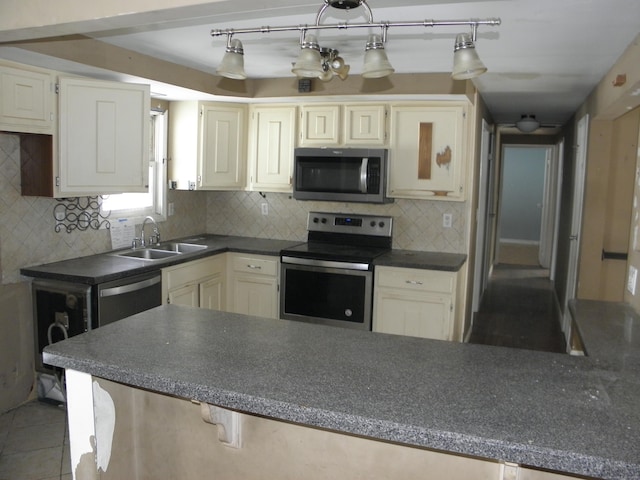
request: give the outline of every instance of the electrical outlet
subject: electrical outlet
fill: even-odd
[[[635,295],[637,276],[637,269],[633,266],[629,266],[629,269],[627,285],[627,290],[633,295]]]
[[[452,226],[452,214],[448,213],[444,213],[446,214],[443,214],[443,227],[446,228],[451,228]]]
[[[262,215],[267,216],[268,214],[268,203],[262,203],[261,206],[261,211]]]

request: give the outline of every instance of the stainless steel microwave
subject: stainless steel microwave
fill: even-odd
[[[392,201],[386,197],[387,170],[388,154],[387,149],[349,148],[296,148],[294,154],[294,169],[293,198],[300,200],[313,200],[347,202],[380,203],[386,203]]]

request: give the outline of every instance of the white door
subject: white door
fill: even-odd
[[[558,149],[554,147],[550,147],[546,149],[545,168],[545,173],[543,197],[539,254],[539,262],[542,267],[546,269],[550,268],[555,241],[554,232],[555,220],[557,213],[557,203],[556,198],[557,194],[558,172]]]
[[[493,151],[492,145],[491,128],[487,122],[483,119],[482,124],[481,153],[479,179],[478,202],[476,217],[477,228],[476,237],[474,274],[472,312],[477,312],[479,308],[481,298],[488,282],[489,273],[486,248],[487,238],[487,225],[489,219],[487,213],[489,194],[489,176],[492,151]]]
[[[579,255],[580,239],[584,193],[589,119],[587,114],[578,121],[576,137],[576,157],[575,161],[573,205],[570,238],[570,246],[568,272],[565,299],[563,307],[563,331],[565,334],[565,338],[570,338],[570,329],[571,323],[570,314],[568,310],[568,304],[575,296],[577,284],[577,272]]]

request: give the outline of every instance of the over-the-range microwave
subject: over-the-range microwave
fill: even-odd
[[[294,171],[293,194],[294,198],[300,200],[315,200],[345,202],[386,203],[392,201],[386,197],[388,151],[384,149],[356,148],[300,148],[295,148],[294,157]]]

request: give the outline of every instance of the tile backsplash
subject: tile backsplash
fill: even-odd
[[[465,203],[397,199],[392,204],[378,205],[346,203],[296,201],[286,194],[247,192],[204,192],[170,191],[167,200],[174,204],[175,214],[159,224],[164,239],[178,238],[205,232],[209,233],[304,241],[306,237],[306,219],[309,211],[329,211],[351,213],[391,215],[394,219],[393,247],[399,249],[422,250],[465,253]],[[1,284],[21,282],[19,269],[24,266],[33,265],[100,253],[112,250],[108,230],[64,231],[56,232],[53,211],[58,201],[50,198],[36,197],[23,197],[20,193],[20,151],[18,135],[0,133],[0,260]],[[453,215],[453,228],[442,228],[442,216],[445,212]],[[262,215],[262,206],[266,202],[269,215]]]
[[[465,203],[421,200],[396,199],[393,203],[381,205],[368,204],[301,201],[293,200],[289,194],[267,193],[263,195],[257,192],[210,192],[207,197],[207,225],[209,233],[298,240],[304,241],[306,237],[306,229],[307,215],[309,211],[325,211],[393,216],[394,220],[393,235],[393,248],[400,249],[436,251],[452,253],[465,253]],[[451,213],[453,220],[451,228],[443,228],[443,213]],[[262,215],[262,203],[268,204],[268,215]]]

